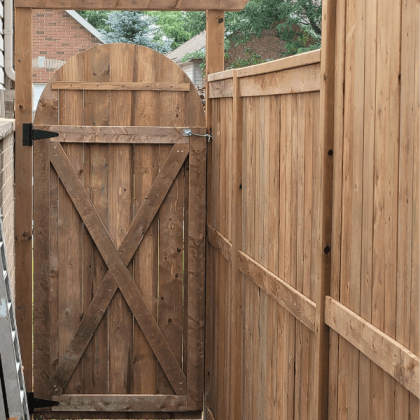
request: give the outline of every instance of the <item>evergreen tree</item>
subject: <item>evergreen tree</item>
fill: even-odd
[[[156,24],[156,17],[141,12],[131,11],[116,11],[108,14],[106,21],[107,30],[102,29],[101,32],[104,36],[105,43],[131,43],[148,47],[163,53],[170,51],[171,39],[160,39],[156,36],[159,28]]]

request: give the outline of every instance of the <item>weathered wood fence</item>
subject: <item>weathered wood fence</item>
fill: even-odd
[[[209,75],[209,96],[211,101],[213,141],[209,147],[208,172],[207,336],[206,343],[207,415],[216,419],[419,419],[419,28],[419,2],[378,0],[372,1],[326,1],[322,60],[319,51],[247,68]]]

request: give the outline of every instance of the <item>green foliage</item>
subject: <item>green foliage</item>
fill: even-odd
[[[244,52],[247,56],[244,58],[240,58],[234,61],[227,69],[238,68],[254,65],[263,63],[267,61],[268,60],[264,60],[261,56],[251,49],[247,48],[245,48]]]
[[[109,30],[109,28],[106,23],[107,17],[110,12],[111,11],[103,10],[79,10],[78,13],[93,26],[97,29],[100,30]]]
[[[156,19],[155,23],[159,28],[155,37],[162,39],[172,39],[171,46],[171,50],[178,48],[182,44],[201,32],[205,29],[205,12],[187,12],[167,11],[165,12],[159,11],[153,12],[145,12]],[[203,15],[204,17],[204,26],[203,23]]]
[[[125,43],[131,43],[148,47],[163,53],[169,52],[172,40],[163,40],[156,37],[158,29],[156,25],[156,17],[140,12],[130,11],[115,11],[108,14],[106,22],[109,30],[101,30],[106,43],[114,43],[118,42]]]
[[[264,29],[274,29],[279,39],[284,41],[285,55],[290,55],[315,49],[320,47],[321,34],[322,0],[250,0],[244,9],[238,12],[229,12],[225,14],[225,23],[227,43],[227,49],[229,49],[229,43],[234,44],[246,43],[252,36],[260,37]],[[145,42],[147,46],[153,45],[155,49],[162,52],[176,48],[204,30],[206,25],[205,12],[176,12],[172,11],[146,12],[79,11],[79,13],[95,27],[109,34],[112,39],[132,39],[123,42]],[[108,19],[118,13],[136,13],[141,15],[143,20],[148,22],[148,29],[141,25],[142,30],[146,34],[141,41],[140,36],[134,41],[135,34],[125,34],[128,30],[110,25]],[[257,61],[257,57],[250,55],[243,62]],[[119,21],[123,26],[126,22],[126,17],[120,16]],[[133,23],[128,26],[133,27],[139,23]]]
[[[322,5],[322,0],[251,0],[242,11],[236,13],[232,12],[226,14],[226,29],[232,41],[237,44],[246,42],[253,36],[259,37],[264,29],[276,29],[276,34],[285,44],[286,56],[318,48],[320,47],[321,33]],[[234,18],[229,16],[234,14]]]

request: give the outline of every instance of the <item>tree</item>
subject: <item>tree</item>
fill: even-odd
[[[131,11],[115,11],[108,14],[106,22],[107,29],[102,29],[101,32],[103,34],[105,42],[110,43],[114,43],[118,42],[125,43],[131,43],[148,47],[163,53],[170,51],[171,39],[160,39],[156,37],[158,30],[156,23],[157,18],[141,12]]]
[[[238,43],[247,41],[253,36],[260,36],[263,30],[268,29],[275,29],[278,37],[285,42],[285,55],[290,55],[299,53],[318,48],[320,48],[321,36],[322,0],[251,0],[242,11],[235,13],[226,13],[226,30],[232,42]]]
[[[79,10],[78,13],[93,26],[97,29],[100,30],[104,29],[105,30],[109,29],[106,24],[107,17],[110,12],[111,11],[103,10]]]
[[[172,39],[171,48],[172,50],[177,48],[182,44],[201,32],[205,29],[205,12],[196,12],[168,11],[166,12],[159,11],[147,12],[145,13],[156,18],[156,24],[159,28],[155,37]],[[204,26],[202,23],[202,18],[204,15]]]

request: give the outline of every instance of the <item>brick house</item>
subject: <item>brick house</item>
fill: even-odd
[[[99,44],[103,43],[100,33],[74,10],[39,10],[33,10],[33,84],[34,88],[33,103],[33,109],[35,110],[45,85],[57,69],[61,67],[65,62],[75,55]]]

